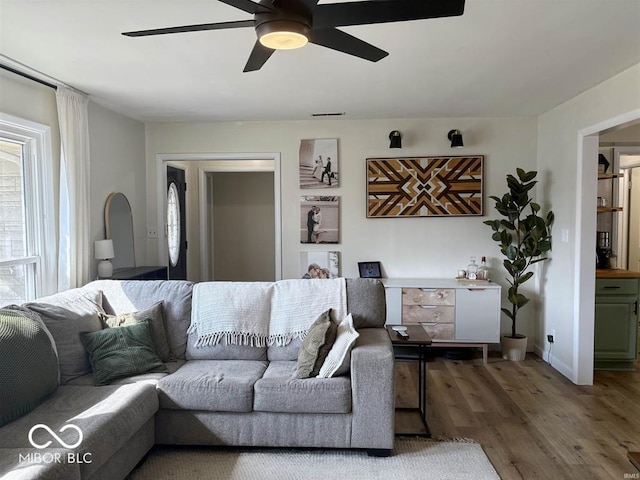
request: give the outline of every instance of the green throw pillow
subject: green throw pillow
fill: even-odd
[[[163,306],[163,301],[159,301],[148,308],[140,311],[114,315],[110,315],[103,313],[99,314],[101,320],[105,326],[110,328],[127,326],[138,323],[146,319],[149,320],[149,325],[156,352],[158,356],[164,362],[172,360],[171,350],[168,341],[164,323]]]
[[[154,344],[151,336],[148,319],[142,322],[118,328],[109,328],[95,332],[80,333],[81,340],[88,354],[94,376],[95,385],[108,385],[115,379],[151,372],[167,372],[166,368],[156,353]]]
[[[336,338],[337,330],[337,326],[331,319],[331,308],[318,317],[310,327],[303,341],[299,351],[297,365],[297,378],[309,378],[317,376]]]
[[[55,391],[58,385],[58,359],[50,338],[43,324],[14,311],[6,309],[0,309],[0,427],[18,418],[32,410],[38,405],[50,394]]]

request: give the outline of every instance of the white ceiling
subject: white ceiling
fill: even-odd
[[[251,15],[214,0],[0,0],[0,53],[90,94],[96,103],[143,121],[234,120],[284,120],[309,119],[311,113],[346,112],[346,118],[479,117],[538,115],[640,62],[640,0],[467,0],[464,16],[459,17],[344,28],[350,33],[391,53],[377,64],[310,44],[300,50],[276,52],[259,72],[241,73],[256,38],[252,28],[135,38],[123,37],[120,32],[179,25],[250,19]]]

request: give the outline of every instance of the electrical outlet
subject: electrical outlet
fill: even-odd
[[[157,227],[147,227],[147,238],[157,238],[158,236]]]
[[[549,334],[547,336],[547,341],[550,343],[554,343],[554,336],[555,335]]]

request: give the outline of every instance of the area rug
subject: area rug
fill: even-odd
[[[489,480],[500,478],[478,443],[472,440],[435,440],[420,438],[397,438],[393,455],[385,458],[369,457],[364,451],[342,450],[276,449],[237,449],[209,447],[179,447],[155,446],[144,462],[129,475],[128,480],[166,480],[170,479],[191,480],[348,480],[417,480],[460,479]]]

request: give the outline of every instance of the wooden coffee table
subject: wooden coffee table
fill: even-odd
[[[431,437],[431,433],[426,420],[426,399],[427,395],[426,386],[426,352],[427,348],[432,342],[431,338],[426,331],[421,325],[406,325],[409,338],[405,338],[401,336],[393,329],[394,325],[386,325],[394,350],[394,358],[398,360],[407,361],[417,361],[418,365],[418,407],[401,407],[396,410],[409,410],[418,411],[423,425],[425,429],[425,433],[404,433],[399,435],[415,435]]]

